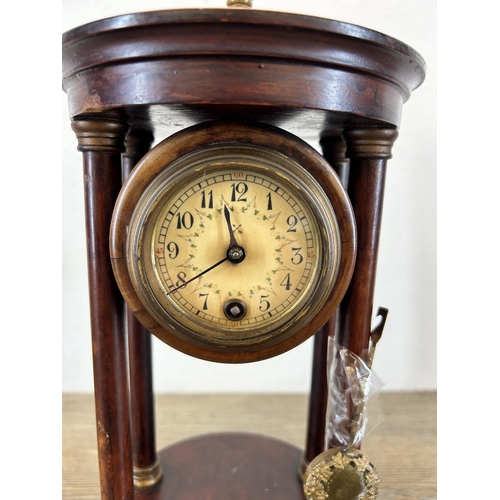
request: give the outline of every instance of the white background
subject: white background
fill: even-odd
[[[374,313],[380,305],[390,310],[383,337],[377,349],[374,370],[385,384],[384,390],[409,390],[432,389],[437,388],[436,305],[436,198],[437,156],[436,95],[436,4],[434,0],[318,0],[272,1],[254,0],[254,9],[292,12],[329,18],[361,25],[394,37],[411,46],[423,56],[428,66],[426,81],[413,94],[403,108],[399,137],[393,149],[393,157],[388,166],[374,306]],[[76,140],[70,126],[65,93],[61,92],[62,106],[62,263],[62,390],[69,392],[89,392],[93,390],[91,350],[87,285],[81,154],[76,149]],[[312,340],[279,357],[261,362],[243,365],[225,365],[201,361],[177,352],[154,338],[153,346],[154,380],[156,392],[309,392],[312,354]],[[63,0],[62,31],[102,18],[125,13],[172,8],[225,7],[224,0],[185,0],[181,1],[129,0],[116,1],[98,0]]]

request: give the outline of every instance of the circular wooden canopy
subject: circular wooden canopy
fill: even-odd
[[[212,119],[245,117],[279,126],[303,137],[312,129],[316,136],[337,132],[348,126],[399,126],[402,105],[424,80],[426,67],[423,58],[406,44],[375,31],[347,23],[296,14],[240,9],[191,9],[155,11],[118,16],[90,23],[66,32],[63,36],[63,89],[67,92],[71,117],[121,109],[132,127],[149,129],[158,136],[165,136],[187,126]]]

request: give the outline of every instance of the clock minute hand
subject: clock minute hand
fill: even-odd
[[[191,278],[187,281],[178,286],[172,290],[171,290],[165,295],[169,295],[173,293],[179,289],[184,287],[188,284],[207,273],[223,263],[228,260],[228,259],[227,255],[226,257],[198,274]]]
[[[227,258],[231,263],[236,264],[240,263],[244,260],[246,255],[243,247],[237,243],[232,227],[230,213],[226,205],[224,205],[224,214],[229,232],[230,242],[227,252]]]
[[[236,241],[231,223],[230,213],[226,205],[224,205],[224,213],[230,237],[230,244],[225,258],[206,269],[170,291],[165,295],[169,295],[171,294],[212,270],[226,261],[236,264],[242,262],[245,257],[245,251]]]

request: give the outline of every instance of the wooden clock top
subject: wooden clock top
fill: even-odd
[[[116,110],[124,111],[132,127],[149,129],[157,136],[170,134],[187,126],[212,119],[244,117],[277,125],[301,136],[335,134],[347,126],[381,125],[398,127],[400,121],[402,105],[425,79],[426,63],[415,50],[400,41],[375,31],[348,23],[289,13],[236,9],[191,9],[153,11],[111,17],[72,29],[63,35],[63,88],[68,95],[70,117]]]

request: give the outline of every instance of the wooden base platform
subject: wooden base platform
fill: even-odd
[[[287,500],[304,500],[302,485],[298,476],[298,471],[302,450],[283,441],[255,434],[241,433],[216,433],[196,437],[176,444],[162,450],[160,456],[164,474],[162,482],[154,488],[136,493],[137,500],[250,500],[264,499]]]

